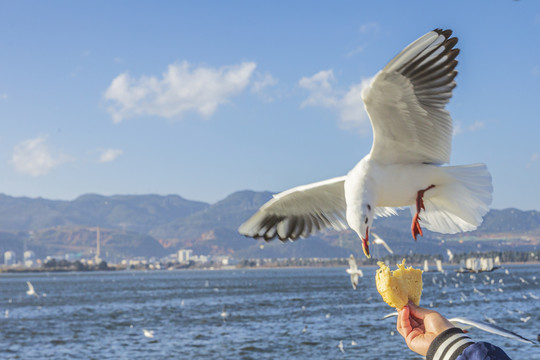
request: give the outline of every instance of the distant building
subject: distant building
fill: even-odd
[[[193,252],[192,250],[188,249],[182,249],[178,251],[178,261],[181,262],[188,262],[192,256]]]
[[[201,263],[205,263],[209,261],[209,256],[203,255],[198,255],[200,256],[194,255],[189,258],[193,260],[193,261]]]
[[[36,253],[35,255],[34,251],[28,250],[26,251],[25,251],[23,255],[23,259],[24,265],[28,267],[32,267],[35,263],[36,261]]]
[[[4,254],[4,264],[7,265],[15,265],[16,263],[16,255],[14,251],[6,251]]]
[[[81,258],[81,254],[75,253],[67,253],[65,254],[64,255],[64,259],[69,261],[73,261],[80,260]]]

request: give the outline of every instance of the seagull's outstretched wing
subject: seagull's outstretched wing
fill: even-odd
[[[349,269],[352,272],[356,272],[357,270],[357,265],[356,260],[352,254],[351,254],[349,258],[348,257]]]
[[[249,219],[239,227],[238,231],[243,235],[258,238],[263,238],[268,241],[276,237],[283,241],[288,239],[295,240],[299,237],[305,237],[326,228],[333,228],[337,230],[342,230],[347,228],[345,215],[346,211],[346,206],[344,194],[344,186],[345,176],[342,176],[323,181],[297,187],[291,189],[275,195],[272,199],[265,204]]]
[[[481,321],[471,319],[462,317],[454,317],[454,318],[447,319],[455,326],[465,330],[472,327],[475,327],[481,330],[501,336],[527,343],[538,344],[532,340],[525,338],[518,334],[495,325],[486,323]],[[386,315],[380,320],[385,319],[391,317],[398,317],[398,312],[394,312]]]
[[[350,274],[351,284],[354,290],[356,290],[358,285],[358,274],[355,272]]]
[[[518,334],[495,325],[486,323],[481,321],[460,317],[456,317],[448,320],[456,326],[462,328],[466,325],[475,327],[481,330],[505,337],[523,342],[528,343],[536,344],[536,342],[523,337]]]
[[[380,319],[382,320],[392,317],[396,317],[398,316],[398,312],[394,312],[387,314]]]
[[[388,63],[386,67],[377,74],[369,85],[361,94],[373,128],[374,139],[370,157],[384,163],[431,163],[440,164],[449,162],[451,150],[452,122],[449,112],[445,108],[452,95],[455,82],[458,49],[453,47],[457,44],[457,38],[451,38],[452,31],[437,29],[426,34],[412,43]]]
[[[353,255],[352,253],[348,259],[349,267],[346,272],[350,275],[351,284],[354,290],[356,290],[357,289],[359,276],[363,276],[363,272],[362,271],[358,269],[357,265],[356,260]]]
[[[28,289],[26,293],[29,295],[37,297],[39,297],[40,296],[36,293],[34,288],[30,281],[25,282],[27,283]]]
[[[392,250],[386,242],[376,234],[372,232],[373,238],[374,236],[373,242],[374,244],[383,245],[390,254],[394,254],[393,250]]]

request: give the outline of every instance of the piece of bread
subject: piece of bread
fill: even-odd
[[[397,264],[398,270],[392,271],[383,262],[378,262],[379,268],[376,273],[376,287],[385,302],[393,308],[401,309],[411,300],[415,305],[419,305],[421,295],[423,286],[422,281],[422,270],[409,267],[405,269],[405,258],[401,264]]]

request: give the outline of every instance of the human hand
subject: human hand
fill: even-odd
[[[409,348],[413,351],[421,355],[425,356],[431,343],[439,334],[448,329],[455,327],[451,322],[435,311],[419,307],[410,302],[398,312],[397,327],[398,332],[403,336]]]

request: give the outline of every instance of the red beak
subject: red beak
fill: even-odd
[[[367,227],[366,230],[365,238],[361,238],[362,242],[363,251],[365,255],[367,258],[371,258],[369,251],[369,227]]]

